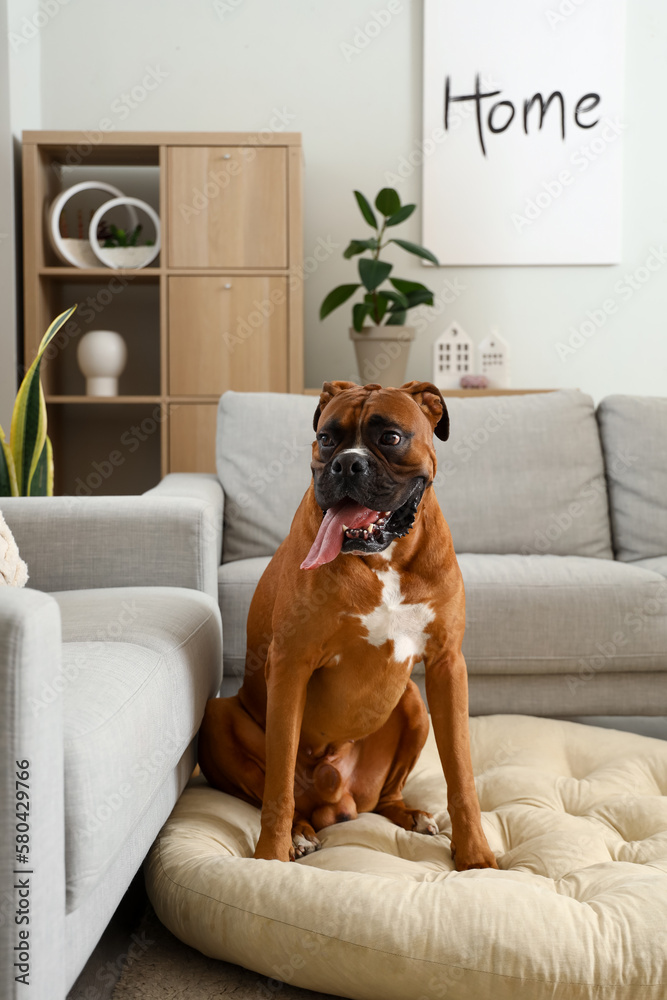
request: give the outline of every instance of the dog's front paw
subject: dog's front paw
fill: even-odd
[[[320,849],[322,845],[314,830],[310,824],[303,822],[294,825],[292,829],[292,859],[297,860]]]
[[[261,833],[254,854],[254,859],[289,861],[294,859],[291,838],[275,838]]]
[[[464,871],[474,869],[492,868],[499,869],[495,856],[489,847],[485,837],[480,840],[473,840],[469,838],[459,847],[452,841],[451,846],[452,857],[457,871]]]

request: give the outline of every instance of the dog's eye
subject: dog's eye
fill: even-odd
[[[387,431],[382,434],[380,440],[380,444],[394,446],[399,444],[401,440],[401,435],[394,431]]]
[[[318,442],[321,447],[330,447],[333,443],[331,437],[325,432],[321,432],[317,434],[317,438]]]

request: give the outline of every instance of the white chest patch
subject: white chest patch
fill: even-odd
[[[427,639],[426,627],[436,616],[429,603],[406,604],[400,588],[400,574],[393,568],[375,571],[382,584],[382,592],[380,604],[370,613],[357,616],[366,629],[368,643],[379,648],[388,641],[393,641],[393,658],[400,662],[418,660],[423,654]]]

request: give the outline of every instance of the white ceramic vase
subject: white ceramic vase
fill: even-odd
[[[123,337],[115,331],[107,330],[91,330],[83,336],[77,348],[77,359],[79,367],[86,379],[86,395],[91,396],[118,396],[118,379],[125,367],[127,358],[127,348]]]

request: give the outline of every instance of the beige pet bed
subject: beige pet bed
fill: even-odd
[[[207,955],[237,963],[269,977],[311,989],[364,1000],[492,1000],[571,998],[665,1000],[667,991],[667,743],[616,731],[514,715],[471,719],[472,750],[485,830],[502,869],[456,873],[450,856],[444,782],[432,734],[404,792],[408,803],[433,811],[442,832],[436,838],[405,832],[374,813],[322,831],[323,850],[292,864],[251,859],[259,829],[259,810],[209,787],[199,778],[186,790],[154,845],[146,866],[148,893],[160,919],[175,935]]]

